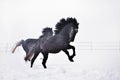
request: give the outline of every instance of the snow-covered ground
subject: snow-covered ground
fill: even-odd
[[[5,53],[0,53],[0,80],[120,80],[120,53],[115,51],[92,51],[86,50],[88,51],[82,50],[76,50],[76,52],[77,56],[74,59],[75,62],[69,62],[66,55],[62,52],[58,53],[60,54],[52,55],[54,54],[49,55],[49,58],[47,62],[47,67],[49,68],[45,69],[43,68],[41,63],[42,59],[42,55],[39,56],[35,62],[33,68],[30,68],[30,63],[28,62],[24,62],[24,58],[25,54],[23,50],[20,48],[21,51],[16,50],[15,54],[13,54],[10,52]]]

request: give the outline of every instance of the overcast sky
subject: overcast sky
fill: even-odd
[[[0,43],[5,42],[7,42],[6,43],[19,41],[21,39],[34,38],[38,38],[41,34],[42,29],[45,27],[51,27],[54,29],[55,24],[62,18],[71,17],[75,17],[78,21],[80,23],[79,27],[79,31],[76,37],[76,41],[120,41],[120,0],[0,0],[0,33],[1,41]]]

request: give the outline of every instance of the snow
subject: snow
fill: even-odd
[[[25,55],[21,49],[20,48],[21,52],[18,51],[18,50],[13,54],[9,52],[5,53],[6,52],[0,53],[0,80],[120,80],[120,60],[120,56],[119,52],[113,53],[108,53],[104,51],[104,53],[99,53],[95,51],[94,52],[90,51],[84,52],[86,51],[80,50],[76,50],[77,55],[74,59],[75,62],[71,62],[68,60],[66,55],[62,52],[61,52],[58,54],[50,54],[49,58],[47,62],[47,69],[44,69],[41,63],[42,59],[42,55],[39,55],[39,56],[35,62],[33,68],[30,68],[30,62],[27,62],[27,63],[23,60]]]

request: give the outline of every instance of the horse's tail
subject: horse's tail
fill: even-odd
[[[22,41],[17,42],[15,46],[12,51],[12,53],[14,53],[17,47],[22,45],[24,41],[25,40],[20,40]]]

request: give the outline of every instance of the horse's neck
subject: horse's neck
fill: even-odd
[[[69,41],[71,29],[70,25],[71,26],[73,25],[69,24],[65,26],[62,30],[62,32],[61,30],[59,34],[63,36],[63,38]]]

